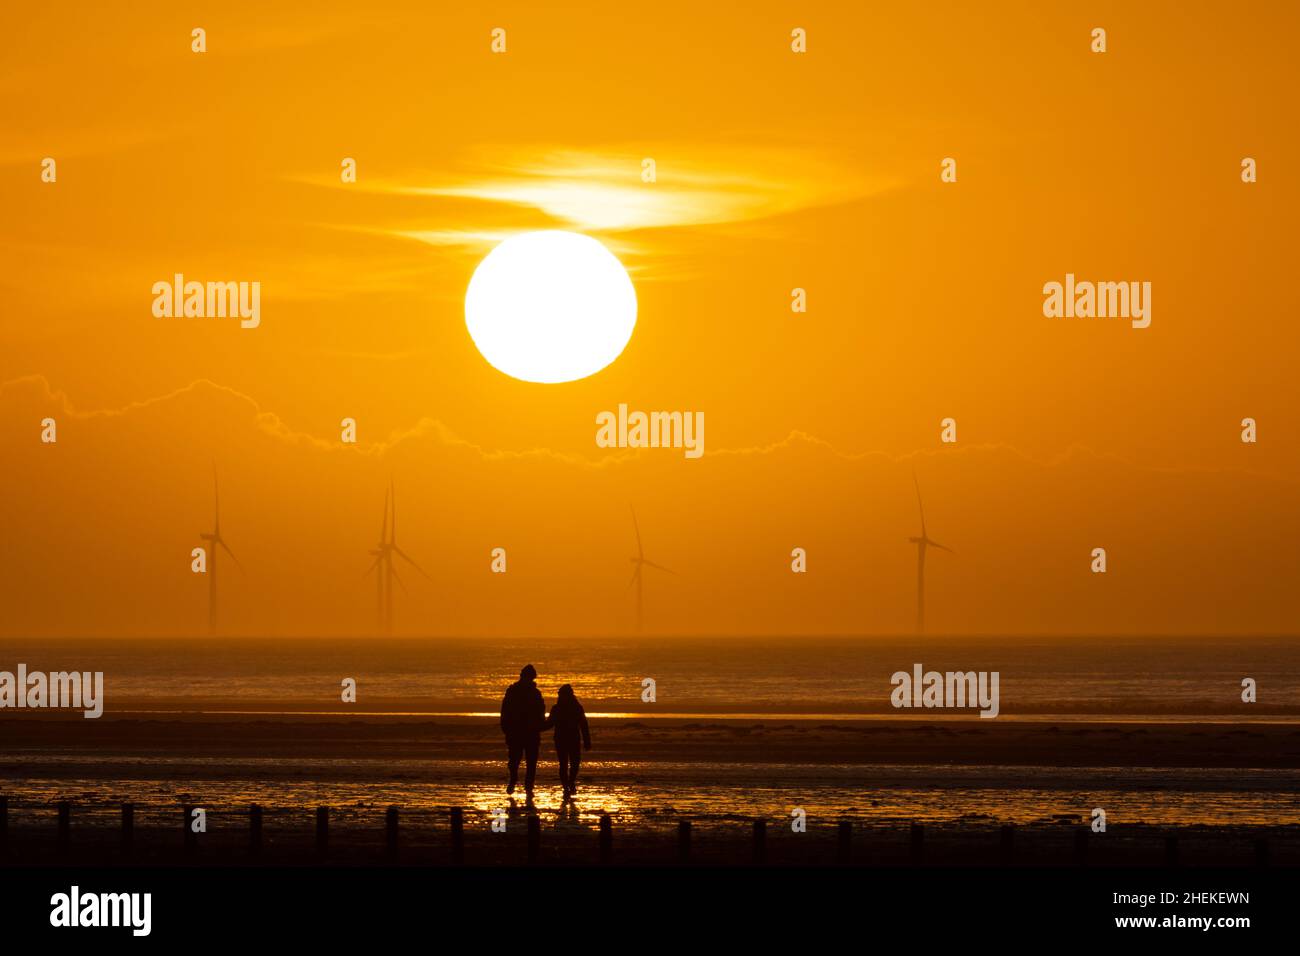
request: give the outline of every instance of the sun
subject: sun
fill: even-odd
[[[635,290],[623,264],[601,243],[592,237],[568,231],[550,230],[518,234],[498,244],[476,267],[465,296],[465,314],[468,331],[480,353],[496,369],[518,380],[540,383],[563,383],[585,378],[605,368],[621,354],[630,339],[636,323],[637,305]]]

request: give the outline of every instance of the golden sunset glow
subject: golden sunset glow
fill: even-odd
[[[402,545],[429,573],[395,595],[399,634],[630,634],[638,615],[627,581],[634,506],[651,556],[677,574],[645,578],[644,630],[672,634],[900,634],[915,630],[919,480],[929,534],[955,551],[926,559],[926,630],[948,634],[1283,633],[1296,624],[1287,582],[1300,574],[1300,422],[1292,378],[1298,339],[1291,236],[1297,211],[1294,12],[1278,5],[1226,20],[1209,4],[1007,5],[992,19],[968,3],[920,7],[748,4],[746,12],[673,2],[611,11],[508,2],[489,11],[408,3],[313,5],[309,14],[241,2],[196,10],[152,2],[121,9],[34,7],[4,38],[0,360],[3,631],[13,634],[197,635],[206,629],[207,585],[189,563],[212,519],[212,465],[221,475],[222,531],[245,570],[221,568],[223,632],[364,635],[375,630],[374,582],[362,579],[391,481]],[[585,235],[620,262],[636,298],[633,333],[626,298],[592,305],[609,323],[550,350],[519,338],[499,306],[469,317],[475,274],[511,239],[548,230]],[[1044,317],[1042,288],[1067,276],[1150,282],[1153,321]],[[151,288],[178,275],[198,283],[260,283],[260,322],[153,314]],[[629,410],[704,415],[704,452],[598,445],[597,415]],[[1096,20],[1113,40],[1104,57],[1088,49]],[[1110,555],[1107,575],[1088,573],[1096,547]],[[491,30],[505,25],[509,52],[493,54]],[[792,28],[807,30],[807,54],[791,54]],[[493,548],[508,553],[509,573],[492,573]],[[1258,182],[1241,181],[1242,158],[1258,162]],[[57,444],[41,442],[43,419],[57,420]],[[1258,422],[1258,442],[1240,441],[1244,418]],[[790,572],[794,548],[807,553],[807,574]],[[207,52],[191,52],[194,27],[206,29]],[[43,159],[57,161],[57,182],[42,182]],[[507,273],[491,292],[523,293]]]
[[[75,927],[89,940],[203,937],[391,947],[471,939],[484,928],[526,945],[582,949],[633,936],[736,949],[784,930],[799,951],[829,951],[850,934],[941,947],[1149,929],[1240,930],[1287,922],[1281,881],[1300,864],[1300,292],[1295,263],[1300,201],[1300,4],[1219,0],[567,1],[310,0],[98,3],[12,3],[0,33],[0,859],[3,939]]]

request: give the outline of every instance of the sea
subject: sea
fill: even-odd
[[[1000,717],[1171,720],[1288,720],[1300,718],[1300,638],[992,638],[988,639],[804,637],[673,637],[645,638],[432,638],[0,639],[0,669],[103,671],[107,710],[295,712],[336,709],[343,679],[357,682],[357,704],[351,710],[435,715],[496,713],[504,688],[531,662],[548,701],[562,684],[571,684],[591,714],[635,715],[649,719],[701,715],[817,717],[824,716],[916,716],[891,706],[892,676],[921,664],[925,671],[999,672]],[[1253,681],[1255,702],[1243,703],[1243,681]]]

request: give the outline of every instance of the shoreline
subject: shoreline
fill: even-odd
[[[863,717],[797,719],[711,715],[592,719],[593,759],[638,764],[672,762],[690,765],[793,764],[816,766],[892,765],[1208,768],[1300,770],[1300,724],[1288,721],[1010,719]],[[108,713],[97,719],[45,711],[0,721],[0,763],[8,772],[72,755],[107,764],[118,758],[166,757],[180,763],[215,759],[304,758],[320,762],[404,760],[491,761],[501,757],[502,739],[496,717],[287,713],[272,715],[241,713]],[[551,750],[550,735],[542,733],[543,753]]]

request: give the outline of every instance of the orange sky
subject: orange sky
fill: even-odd
[[[436,578],[397,595],[399,633],[601,634],[632,628],[630,504],[637,506],[649,556],[679,573],[646,578],[646,629],[666,633],[899,633],[915,626],[914,467],[925,493],[930,534],[957,551],[928,558],[929,630],[950,633],[1295,633],[1300,524],[1295,248],[1300,72],[1291,45],[1300,16],[1286,5],[1108,4],[744,5],[494,4],[488,12],[377,4],[133,4],[128,12],[59,4],[23,9],[0,38],[0,198],[4,211],[0,337],[0,634],[198,634],[206,627],[206,582],[189,571],[189,552],[210,524],[212,462],[223,476],[223,531],[246,570],[221,577],[223,631],[253,634],[366,633],[375,629],[374,586],[364,579],[390,475],[397,485],[399,542]],[[621,359],[593,377],[560,386],[515,382],[485,363],[464,329],[463,295],[474,266],[499,238],[533,228],[567,228],[600,237],[628,266],[640,302],[637,329]],[[597,449],[594,416],[625,401],[635,409],[704,411],[706,455]],[[179,271],[194,279],[262,282],[262,323],[153,318],[151,285]],[[1153,324],[1043,317],[1041,287],[1065,276],[1153,283]],[[1102,545],[1111,557],[1107,575],[1089,573],[1090,550]],[[338,443],[342,417],[358,419],[358,446]],[[489,574],[489,550],[508,550],[509,573]],[[809,549],[809,573],[789,572],[792,547]],[[1259,444],[1239,442],[1244,416],[1259,420]],[[959,443],[939,444],[943,417],[957,418]],[[58,418],[58,444],[40,444],[40,421]],[[339,183],[342,157],[357,158],[359,182]],[[1259,183],[1240,182],[1241,157],[1259,161]],[[1108,53],[1089,52],[1092,27],[1108,29]],[[790,53],[791,28],[808,30],[808,54]],[[808,314],[789,312],[794,286],[808,289]],[[957,158],[958,183],[939,182],[942,157]],[[490,53],[490,30],[507,29],[508,53]],[[189,51],[194,26],[207,29],[208,53]],[[58,160],[58,182],[40,182],[44,156]],[[640,182],[642,158],[656,159],[658,183]]]

